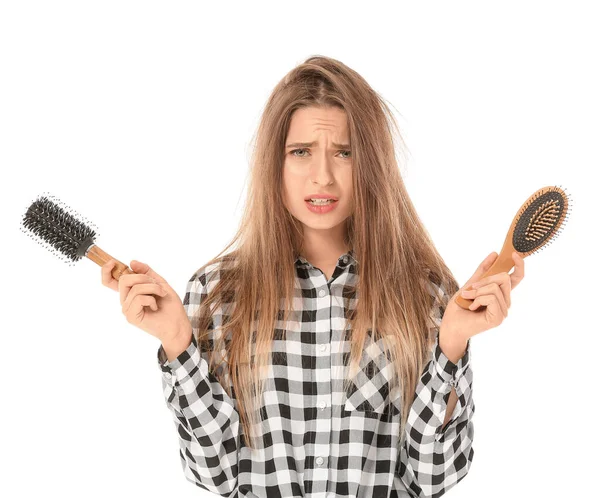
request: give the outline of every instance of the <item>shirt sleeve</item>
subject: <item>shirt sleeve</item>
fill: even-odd
[[[414,497],[440,497],[466,476],[470,468],[474,453],[472,446],[474,434],[473,419],[475,408],[472,393],[473,375],[471,365],[471,347],[469,338],[465,352],[456,364],[450,361],[439,346],[439,327],[444,309],[439,309],[434,316],[436,327],[435,343],[431,350],[430,359],[423,371],[417,386],[414,399],[406,425],[404,442],[401,446],[398,472],[410,495]],[[458,400],[448,423],[442,431],[448,399],[453,386],[456,391]]]
[[[237,485],[240,426],[239,416],[234,403],[213,373],[208,371],[207,354],[200,351],[196,337],[197,333],[192,316],[205,296],[204,274],[200,278],[196,273],[188,282],[183,305],[194,329],[190,345],[176,358],[169,362],[162,345],[158,349],[157,358],[162,377],[162,388],[166,404],[172,415],[178,436],[181,462],[186,479],[204,489],[223,496],[228,496]]]

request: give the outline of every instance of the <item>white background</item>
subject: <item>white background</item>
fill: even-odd
[[[473,338],[475,456],[469,475],[447,494],[454,497],[591,496],[600,466],[598,425],[598,337],[595,240],[599,211],[597,201],[600,127],[599,20],[592,2],[310,2],[152,2],[148,1],[36,2],[2,2],[0,9],[0,163],[2,167],[2,390],[0,417],[0,495],[8,497],[51,496],[213,497],[185,479],[180,466],[176,429],[164,402],[156,357],[159,341],[125,321],[117,294],[101,285],[100,268],[86,258],[71,267],[20,231],[21,216],[39,193],[51,193],[100,228],[97,245],[127,264],[134,258],[148,263],[181,293],[194,271],[219,252],[234,234],[245,197],[250,141],[266,100],[276,83],[292,68],[314,53],[335,57],[359,72],[394,108],[411,155],[402,170],[410,195],[441,253],[462,286],[489,252],[500,250],[513,217],[530,194],[545,186],[563,186],[573,201],[572,212],[558,239],[525,261],[526,278],[513,291],[509,316],[502,325]]]

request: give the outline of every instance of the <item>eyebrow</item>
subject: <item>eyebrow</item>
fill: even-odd
[[[314,141],[312,142],[299,142],[291,143],[286,145],[286,148],[299,147],[310,147],[317,143],[318,142]],[[332,145],[337,148],[344,148],[349,149],[351,145],[347,144],[340,144],[333,142],[332,141]]]

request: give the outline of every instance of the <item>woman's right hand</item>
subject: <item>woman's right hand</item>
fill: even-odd
[[[191,323],[179,297],[166,281],[146,264],[132,259],[130,267],[134,274],[124,274],[117,280],[112,276],[111,271],[115,265],[115,260],[111,259],[101,267],[102,275],[102,285],[119,292],[122,311],[129,323],[158,338],[163,343],[174,342],[188,334],[191,338]]]

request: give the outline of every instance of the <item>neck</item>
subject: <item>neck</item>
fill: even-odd
[[[332,230],[305,230],[304,235],[303,243],[299,253],[313,264],[323,264],[334,263],[338,260],[340,256],[348,252],[352,247],[345,242],[345,231],[337,230],[334,234]]]

